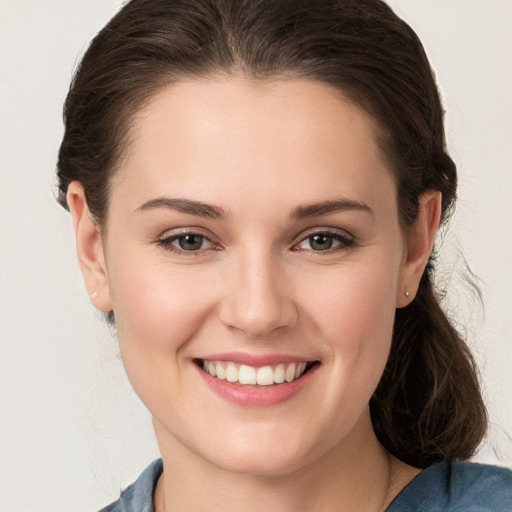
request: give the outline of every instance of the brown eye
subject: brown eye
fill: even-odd
[[[181,249],[187,251],[196,251],[202,249],[205,241],[206,241],[204,237],[196,234],[188,234],[186,235],[180,236],[174,239],[173,245],[177,246]]]
[[[300,249],[317,252],[327,252],[325,251],[347,248],[354,244],[354,240],[345,235],[340,233],[322,232],[318,232],[310,235],[303,239],[297,246]]]
[[[158,245],[166,250],[171,252],[184,254],[191,253],[197,253],[201,251],[214,248],[218,248],[210,239],[203,235],[192,232],[172,235],[157,241]]]
[[[309,237],[309,243],[312,250],[319,251],[326,250],[332,248],[334,241],[332,237],[324,234],[317,234]]]

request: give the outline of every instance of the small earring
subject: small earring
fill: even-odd
[[[95,298],[99,295],[97,291],[93,292],[90,296],[90,298],[94,299]]]
[[[409,298],[410,296],[409,290],[408,292],[406,289],[405,294],[406,298]]]

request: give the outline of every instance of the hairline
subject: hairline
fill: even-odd
[[[115,162],[108,172],[105,217],[97,222],[102,236],[106,236],[108,229],[108,218],[111,190],[122,177],[122,170],[127,164],[131,155],[135,140],[134,134],[138,121],[141,121],[150,106],[157,97],[165,91],[179,83],[204,81],[212,83],[239,78],[245,79],[248,85],[260,86],[285,81],[304,81],[322,84],[332,93],[334,97],[348,103],[369,119],[373,138],[377,149],[383,161],[395,184],[397,192],[396,196],[398,213],[402,235],[406,236],[408,227],[401,217],[398,190],[400,184],[398,176],[397,163],[390,154],[389,134],[377,117],[364,102],[355,98],[357,95],[339,87],[310,73],[301,70],[270,74],[248,72],[240,67],[230,69],[218,68],[200,72],[160,73],[160,82],[151,87],[145,88],[138,88],[135,92],[126,94],[117,110],[120,113],[116,136],[118,144]]]

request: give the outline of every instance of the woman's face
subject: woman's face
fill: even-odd
[[[123,362],[133,386],[153,416],[161,449],[177,449],[231,471],[271,475],[291,472],[333,451],[342,454],[359,447],[371,430],[367,404],[382,374],[390,348],[394,312],[405,292],[406,250],[398,219],[395,182],[376,143],[375,125],[367,115],[323,84],[302,80],[279,80],[261,83],[234,78],[181,82],[160,92],[137,118],[132,128],[129,151],[112,184],[107,226],[103,239],[109,299],[114,310]]]

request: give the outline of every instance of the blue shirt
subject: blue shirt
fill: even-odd
[[[450,465],[442,463],[431,466],[421,472],[400,492],[386,510],[386,512],[512,512],[512,471],[494,466],[463,462],[457,462]],[[136,482],[122,492],[119,499],[99,512],[153,512],[152,499],[153,490],[163,469],[162,461],[158,458],[141,475]]]

